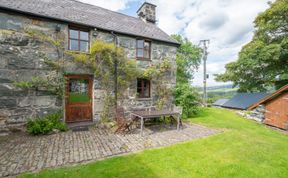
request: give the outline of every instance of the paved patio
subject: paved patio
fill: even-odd
[[[167,125],[162,125],[146,127],[144,137],[139,136],[139,130],[134,131],[134,133],[123,135],[116,135],[106,130],[94,128],[87,131],[62,133],[45,136],[39,136],[35,137],[27,135],[16,135],[5,138],[1,138],[0,143],[0,177],[11,176],[30,171],[38,171],[44,168],[68,165],[102,159],[116,155],[139,151],[145,149],[165,146],[194,139],[208,136],[214,134],[219,133],[220,131],[197,125],[184,124],[184,129],[178,132],[173,128],[171,128]]]

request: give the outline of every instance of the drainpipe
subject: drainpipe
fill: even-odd
[[[114,77],[115,75],[114,83],[115,101],[115,107],[117,110],[117,105],[118,95],[117,97],[118,89],[118,73],[117,69],[118,67],[117,56],[117,52],[114,60]],[[112,34],[114,38],[114,42],[116,47],[116,52],[118,49],[119,45],[119,41],[117,36],[112,30],[111,33]]]

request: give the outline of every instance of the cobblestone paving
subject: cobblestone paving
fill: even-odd
[[[106,130],[100,129],[90,129],[89,131],[60,133],[46,136],[39,136],[35,137],[26,135],[18,135],[0,142],[0,177],[11,176],[30,171],[37,171],[49,167],[54,167],[101,159],[115,155],[123,154],[151,148],[165,146],[197,138],[208,136],[214,134],[219,133],[220,131],[208,128],[198,125],[189,125],[185,124],[184,129],[178,132],[174,129],[146,127],[143,138],[139,134],[139,130],[134,131],[134,133],[123,135],[116,135]]]

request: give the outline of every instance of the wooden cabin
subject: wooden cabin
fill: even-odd
[[[264,117],[264,123],[281,129],[288,130],[288,85],[286,85],[258,102],[247,109],[252,110],[260,106],[260,105],[264,106],[265,110]]]

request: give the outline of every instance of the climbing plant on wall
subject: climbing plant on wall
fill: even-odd
[[[155,91],[157,99],[157,107],[162,108],[167,101],[171,98],[171,88],[167,87],[168,84],[165,79],[165,76],[170,74],[172,68],[171,63],[168,59],[164,59],[157,64],[152,65],[144,69],[139,69],[135,60],[131,60],[127,58],[124,49],[115,45],[114,43],[109,43],[99,40],[93,41],[90,48],[90,53],[86,53],[67,51],[63,48],[65,41],[56,35],[52,36],[29,30],[25,33],[35,40],[54,46],[57,53],[57,59],[49,59],[48,55],[43,53],[41,57],[44,61],[51,69],[50,75],[45,77],[33,76],[31,81],[21,81],[15,82],[16,86],[23,88],[36,90],[41,89],[54,93],[61,97],[64,95],[65,83],[65,67],[67,67],[68,63],[72,63],[78,67],[94,73],[94,77],[103,92],[104,102],[104,108],[101,116],[103,119],[111,117],[111,114],[115,105],[115,85],[116,69],[117,71],[117,95],[120,100],[124,97],[125,90],[130,86],[131,82],[135,82],[136,78],[143,78],[152,79],[155,84]]]
[[[127,59],[123,48],[118,47],[113,43],[107,43],[101,40],[97,40],[92,43],[90,50],[90,54],[71,52],[67,52],[68,55],[72,56],[75,61],[82,64],[86,67],[90,68],[94,73],[95,78],[99,83],[104,92],[104,106],[102,114],[102,118],[108,118],[111,112],[109,112],[114,105],[115,85],[115,77],[117,76],[117,96],[120,98],[123,97],[123,93],[129,86],[131,81],[135,81],[136,77],[141,75],[141,71],[137,69],[136,61]],[[117,69],[117,75],[115,73]]]
[[[163,59],[161,62],[156,65],[153,65],[144,70],[142,74],[143,78],[149,79],[153,79],[153,80],[155,84],[155,91],[157,99],[156,104],[156,105],[158,109],[162,109],[165,105],[165,103],[170,103],[168,102],[171,98],[172,93],[172,89],[168,87],[169,83],[168,84],[166,79],[165,81],[165,76],[170,75],[170,72],[172,72],[172,67],[171,62],[167,59]],[[168,107],[170,106],[165,106]]]
[[[88,54],[71,52],[67,53],[72,56],[76,62],[82,63],[87,67],[91,68],[94,72],[95,79],[99,81],[105,92],[105,99],[104,110],[102,114],[103,118],[109,117],[109,111],[113,105],[115,84],[114,80],[115,76],[115,64],[117,64],[117,96],[121,99],[126,90],[133,81],[138,77],[149,79],[153,79],[155,85],[157,101],[156,105],[160,110],[171,97],[171,89],[167,88],[167,83],[163,78],[171,69],[171,62],[167,59],[162,60],[162,62],[148,67],[144,70],[137,68],[136,60],[131,60],[126,58],[125,52],[123,48],[117,47],[112,43],[107,43],[100,40],[96,40],[92,45],[90,54]]]

